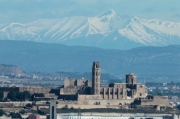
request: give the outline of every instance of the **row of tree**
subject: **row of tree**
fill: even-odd
[[[11,100],[12,101],[22,101],[31,100],[31,94],[27,91],[23,91],[25,92],[9,92],[7,96],[7,98]]]
[[[7,116],[12,117],[10,118],[18,119],[16,118],[21,119],[22,119],[21,114],[25,114],[27,112],[25,110],[21,110],[18,112],[10,112],[9,115],[7,115],[7,114],[4,110],[0,109],[0,117],[4,115]]]

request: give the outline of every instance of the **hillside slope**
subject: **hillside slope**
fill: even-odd
[[[174,45],[163,47],[142,47],[136,48],[129,50],[113,50],[103,49],[91,47],[77,46],[68,46],[60,44],[50,44],[20,41],[0,41],[0,64],[8,64],[17,65],[21,67],[24,71],[29,72],[36,71],[57,72],[61,71],[72,72],[91,72],[92,64],[93,61],[100,61],[101,65],[101,71],[104,73],[108,73],[117,77],[124,78],[125,73],[133,72],[137,74],[140,79],[151,79],[159,77],[164,77],[164,79],[171,79],[169,80],[179,79],[180,75],[180,45]]]
[[[20,75],[21,75],[21,76],[25,74],[24,71],[23,71],[17,66],[10,65],[0,64],[0,75],[17,75],[15,76]]]

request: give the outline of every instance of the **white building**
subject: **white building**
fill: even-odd
[[[110,116],[104,115],[104,117],[102,113],[102,115],[86,115],[78,116],[77,114],[73,113],[66,115],[57,114],[57,119],[162,119],[164,118],[160,116],[158,117],[151,117],[142,115],[141,117],[140,115],[138,116],[139,115],[131,117],[119,115],[120,116],[112,116],[108,115]]]

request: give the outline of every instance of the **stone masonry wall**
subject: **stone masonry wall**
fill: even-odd
[[[103,99],[98,95],[79,95],[78,98],[78,104],[82,104],[93,105],[98,105],[96,104],[103,105],[123,105],[130,104],[135,101],[133,100],[135,99],[117,99],[119,100],[115,99]]]
[[[155,105],[166,106],[170,106],[169,101],[167,96],[154,96],[154,99],[149,100],[147,99],[141,100],[141,103],[139,104],[144,105]]]

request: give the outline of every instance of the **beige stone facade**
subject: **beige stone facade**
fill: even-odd
[[[135,101],[138,105],[147,106],[155,105],[164,106],[170,106],[169,103],[168,96],[154,96],[150,98],[140,99],[136,99],[136,101]]]
[[[9,88],[5,87],[0,87],[0,90],[4,92],[4,97],[7,97],[8,92],[15,91],[17,91],[22,92],[27,90],[28,91],[32,94],[34,95],[34,100],[37,101],[44,100],[59,99],[59,105],[70,105],[74,107],[73,105],[88,107],[96,107],[100,108],[109,107],[117,107],[115,108],[124,107],[128,107],[128,105],[135,103],[142,106],[147,105],[153,106],[151,105],[169,106],[168,98],[167,97],[159,96],[154,96],[148,97],[148,96],[145,84],[137,83],[137,78],[135,74],[133,73],[126,74],[126,78],[124,83],[111,83],[107,86],[101,86],[100,83],[101,78],[100,75],[100,63],[98,62],[93,62],[92,69],[92,80],[80,79],[67,79],[69,78],[64,79],[64,86],[63,86],[59,88],[54,88],[32,87],[13,87]]]
[[[100,85],[100,63],[98,62],[93,62],[92,69],[92,81],[83,79],[65,79],[64,82],[64,87],[62,88],[60,88],[60,95],[64,95],[68,96],[76,95],[76,99],[78,102],[78,104],[97,105],[124,105],[133,103],[135,98],[146,98],[147,94],[146,86],[143,84],[137,83],[136,80],[136,75],[133,73],[126,74],[126,78],[125,83],[112,83],[108,85],[110,86],[102,87]]]

